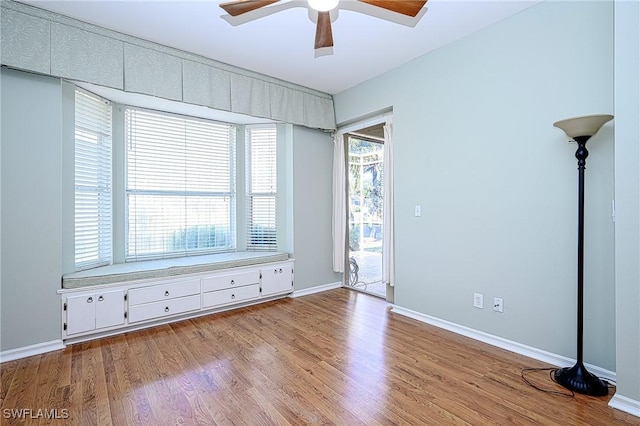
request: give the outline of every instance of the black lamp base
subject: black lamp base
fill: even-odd
[[[578,393],[585,394],[592,396],[604,396],[608,394],[608,387],[607,383],[596,376],[588,372],[582,363],[578,362],[573,367],[569,367],[556,370],[554,375],[556,382],[557,382],[566,388]]]

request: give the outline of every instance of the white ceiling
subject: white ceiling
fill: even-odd
[[[271,12],[277,12],[234,26],[222,17],[225,13],[218,5],[221,0],[74,0],[70,1],[48,0],[23,0],[23,2],[110,29],[176,48],[331,94],[336,94],[444,45],[519,12],[540,2],[540,0],[509,0],[501,1],[479,0],[429,0],[422,18],[416,21],[354,0],[341,0],[332,26],[334,43],[333,54],[316,57],[314,49],[315,25],[304,0],[285,0],[251,14],[242,15],[241,19],[253,18]],[[414,27],[381,19],[371,14],[398,20]]]

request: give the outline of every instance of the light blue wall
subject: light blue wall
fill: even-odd
[[[61,272],[61,115],[62,101],[60,80],[53,78],[18,72],[1,68],[1,94],[2,110],[1,123],[2,143],[1,150],[2,258],[0,351],[8,350],[61,339],[60,300],[55,292],[60,288]]]
[[[329,133],[298,126],[294,126],[293,131],[293,205],[294,229],[295,289],[300,290],[321,285],[342,282],[342,275],[332,272],[332,230],[331,226],[332,206],[332,179],[333,141]]]
[[[584,114],[613,113],[613,11],[612,2],[546,2],[333,97],[338,123],[344,123],[386,108],[393,107],[395,163],[396,305],[567,357],[575,357],[576,340],[577,174],[575,147],[552,123],[558,120]],[[615,329],[613,231],[610,208],[613,197],[613,123],[609,123],[588,145],[591,155],[587,162],[585,285],[586,289],[585,361],[615,371]],[[491,309],[494,296],[504,298],[504,314],[498,314]],[[473,292],[484,293],[485,309],[472,307]],[[414,205],[422,205],[422,217],[414,217]]]
[[[73,164],[73,86],[58,79],[3,68],[1,100],[2,122],[0,159],[2,178],[1,199],[2,211],[1,222],[2,266],[0,296],[2,321],[0,352],[61,339],[60,297],[55,293],[61,286],[61,275],[73,269],[73,171],[68,166]],[[290,125],[279,125],[280,136],[285,140],[280,150],[283,173],[278,187],[285,188],[278,205],[283,211],[282,224],[286,228],[281,237],[283,249],[290,252],[296,259],[296,290],[341,281],[341,274],[333,274],[331,251],[331,175],[333,142],[328,133]],[[69,255],[63,259],[65,247]]]

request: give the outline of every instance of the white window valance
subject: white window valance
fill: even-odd
[[[7,0],[1,2],[1,46],[0,57],[2,65],[22,70],[104,86],[134,93],[140,93],[177,101],[314,128],[332,130],[336,129],[333,101],[331,95],[176,49],[123,34],[31,6]]]

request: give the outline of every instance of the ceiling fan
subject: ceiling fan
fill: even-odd
[[[317,12],[317,18],[315,42],[315,49],[328,48],[333,47],[333,41],[330,11],[334,9],[338,6],[339,0],[308,0],[309,7]],[[399,14],[411,17],[416,17],[428,0],[356,0],[356,1]],[[281,0],[235,0],[219,4],[220,7],[233,17],[257,10],[266,6],[279,2]]]

